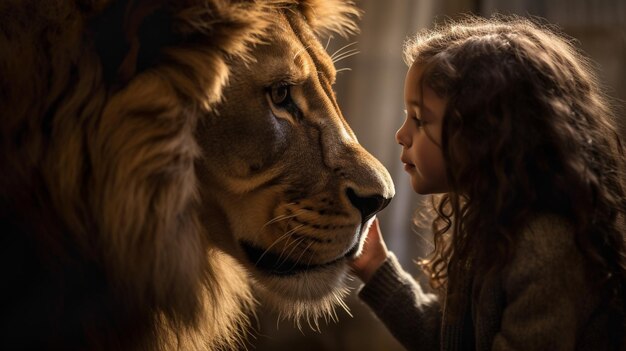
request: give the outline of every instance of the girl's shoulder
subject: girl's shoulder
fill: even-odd
[[[529,219],[520,232],[517,243],[518,247],[544,251],[554,247],[561,248],[570,248],[575,246],[575,233],[573,225],[569,220],[564,217],[552,214],[535,214]]]
[[[574,226],[565,218],[554,215],[537,215],[528,221],[513,244],[510,256],[502,270],[502,280],[508,291],[523,291],[530,285],[538,284],[542,286],[551,286],[557,281],[563,287],[568,286],[577,281],[576,289],[583,285],[588,267],[583,253],[576,244]]]
[[[563,217],[551,214],[540,214],[532,216],[522,229],[513,245],[511,263],[519,269],[523,267],[529,268],[534,267],[542,269],[549,267],[557,268],[557,266],[566,269],[567,267],[578,266],[584,261],[584,256],[576,244],[576,238],[573,224],[567,219]]]

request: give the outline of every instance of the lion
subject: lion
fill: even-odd
[[[332,89],[337,70],[318,38],[355,32],[359,10],[350,2],[339,0],[169,0],[6,0],[0,3],[0,168],[0,227],[2,231],[3,324],[0,342],[5,348],[81,350],[211,350],[240,348],[250,325],[249,317],[258,301],[271,305],[290,318],[312,322],[331,313],[346,293],[347,260],[360,253],[366,227],[395,194],[389,172],[360,145],[341,113]]]

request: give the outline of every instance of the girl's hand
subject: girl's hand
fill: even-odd
[[[349,261],[349,265],[352,269],[354,274],[360,278],[365,283],[367,283],[375,272],[383,263],[387,259],[388,251],[381,234],[377,217],[370,227],[365,240],[361,254],[353,260]]]

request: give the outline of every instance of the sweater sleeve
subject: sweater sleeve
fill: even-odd
[[[554,217],[549,217],[534,221],[522,235],[514,254],[504,273],[502,282],[506,300],[501,321],[500,332],[495,335],[492,350],[575,350],[577,339],[577,332],[588,317],[598,300],[598,294],[591,287],[586,278],[587,274],[583,256],[576,246],[571,228],[564,222]]]
[[[394,254],[390,253],[383,265],[376,271],[368,283],[361,288],[359,296],[374,312],[398,341],[409,350],[438,350],[441,319],[441,310],[439,302],[434,294],[425,294],[419,284],[406,272],[402,269]]]

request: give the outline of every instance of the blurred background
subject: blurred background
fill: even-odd
[[[488,17],[494,13],[513,14],[539,17],[559,26],[568,35],[577,39],[576,43],[595,63],[606,92],[613,100],[621,126],[622,136],[626,137],[626,8],[626,0],[361,0],[356,3],[363,11],[359,34],[346,39],[334,37],[329,41],[327,51],[331,54],[348,44],[353,44],[347,49],[356,49],[360,52],[336,63],[336,69],[350,68],[339,72],[335,91],[344,114],[362,145],[383,163],[392,175],[396,188],[396,196],[390,205],[379,216],[388,247],[397,255],[404,268],[419,279],[419,272],[414,261],[427,255],[431,249],[429,232],[414,227],[412,220],[414,213],[430,203],[429,197],[420,197],[411,190],[408,176],[404,172],[399,160],[400,148],[395,142],[395,133],[404,119],[403,84],[407,68],[402,59],[402,48],[404,41],[418,30],[461,14],[471,13]],[[291,321],[277,321],[278,316],[271,311],[259,309],[257,331],[250,339],[249,349],[261,351],[307,350],[390,351],[403,349],[356,295],[360,284],[353,280],[352,292],[347,301],[351,314],[337,308],[338,322],[321,323],[321,332],[312,331],[306,325],[300,332]]]

